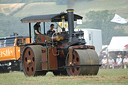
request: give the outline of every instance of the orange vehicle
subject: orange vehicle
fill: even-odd
[[[20,54],[21,56],[21,50],[20,46],[23,44],[31,43],[30,42],[30,38],[26,36],[12,36],[8,37],[0,38],[0,72],[9,72],[10,70],[14,71],[17,70],[15,71],[20,70],[21,70],[21,65],[22,67],[21,63],[21,59]]]

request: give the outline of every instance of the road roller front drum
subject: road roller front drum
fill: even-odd
[[[69,61],[69,54],[67,54],[66,61],[66,69],[69,76],[85,75],[96,75],[98,73],[99,67],[99,61],[97,53],[93,50],[89,49],[76,49],[73,51],[72,62]]]

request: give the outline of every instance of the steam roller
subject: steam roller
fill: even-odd
[[[67,13],[52,14],[46,15],[38,15],[26,17],[21,20],[24,23],[29,23],[29,28],[30,42],[32,41],[31,38],[31,23],[36,22],[43,22],[44,27],[44,33],[40,34],[38,34],[34,42],[33,43],[22,45],[24,46],[22,54],[22,58],[24,73],[27,76],[32,76],[45,75],[48,71],[53,72],[54,75],[67,75],[71,76],[86,75],[96,75],[98,72],[100,64],[99,63],[99,59],[94,46],[92,46],[86,45],[86,41],[84,38],[84,33],[82,30],[76,31],[74,31],[74,21],[76,21],[82,19],[82,16],[78,15],[73,13],[74,10],[73,9],[69,9],[68,8]],[[62,24],[61,31],[59,32],[58,30],[60,29],[56,28],[56,31],[50,35],[48,35],[45,31],[46,30],[45,26],[45,22],[59,23],[60,21]],[[65,24],[65,22],[68,22],[68,31],[66,31]],[[58,26],[56,27],[61,27],[57,24]]]

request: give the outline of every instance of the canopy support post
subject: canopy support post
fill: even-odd
[[[44,30],[44,35],[45,33],[45,22],[43,22]]]
[[[31,42],[31,23],[29,23],[29,32],[30,44]]]

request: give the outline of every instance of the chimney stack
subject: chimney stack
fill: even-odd
[[[68,20],[68,24],[69,34],[69,43],[72,42],[72,35],[74,32],[74,12],[73,14],[74,10],[75,9],[67,9]]]

